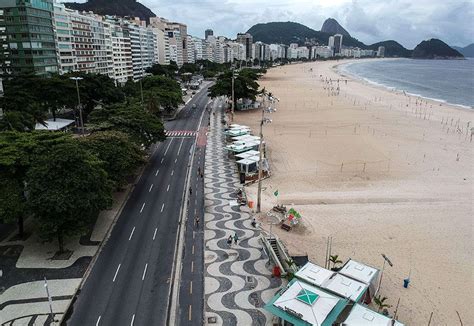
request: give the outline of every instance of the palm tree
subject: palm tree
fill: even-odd
[[[333,264],[333,269],[336,268],[337,263],[338,264],[342,264],[342,261],[337,258],[339,258],[338,255],[331,255],[329,259]]]
[[[377,313],[378,312],[380,312],[380,310],[391,307],[392,306],[384,302],[387,300],[387,297],[381,297],[381,295],[377,295],[379,296],[374,297],[374,302],[378,307]]]

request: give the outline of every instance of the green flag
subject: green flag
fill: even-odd
[[[279,195],[279,191],[277,189],[274,193],[274,196],[278,197],[277,196]]]

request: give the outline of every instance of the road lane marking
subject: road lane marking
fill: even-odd
[[[177,157],[174,162],[175,163],[177,163]]]
[[[192,260],[191,265],[191,272],[195,271],[194,270],[194,263]]]
[[[195,208],[194,213],[196,216],[197,212],[197,208]]]
[[[161,163],[163,163],[164,159],[163,157],[161,160]]]
[[[157,231],[157,228],[155,228],[154,235],[153,236],[153,240],[155,240]]]
[[[153,187],[153,184],[152,183],[149,189],[149,191],[150,193]]]
[[[135,317],[135,314],[133,314],[130,325],[133,326]]]
[[[142,277],[142,282],[144,280],[146,273],[147,269],[147,265],[149,264],[145,264],[145,266]]]
[[[113,280],[114,283],[115,281],[117,276],[120,268],[121,266],[121,264],[119,264],[116,270]],[[99,315],[99,319],[100,321],[100,317]]]
[[[174,170],[172,170],[171,175],[172,177],[174,174]]]
[[[192,253],[194,256],[194,250],[195,248],[193,244],[192,249]]]
[[[96,321],[96,326],[98,326],[101,319],[101,316],[99,316],[97,322]]]
[[[145,202],[144,202],[141,208],[140,212],[141,214],[145,206]]]
[[[130,241],[134,233],[135,229],[135,228],[134,226],[129,237],[129,241]]]
[[[169,191],[170,185],[168,183],[167,189],[167,193]]]
[[[163,212],[165,204],[163,203],[161,208],[161,212]]]
[[[192,294],[193,284],[191,280],[190,283],[190,294]]]
[[[183,144],[184,138],[182,138],[180,145],[178,149],[177,156],[179,156],[182,145]]]
[[[172,138],[165,151],[164,155],[165,157],[171,144],[173,140],[173,138]]]
[[[155,175],[156,176],[157,176],[159,172],[159,169],[158,168],[156,172]]]
[[[192,311],[192,307],[193,306],[189,305],[188,314],[188,320],[191,321],[192,319],[192,314],[191,309]]]

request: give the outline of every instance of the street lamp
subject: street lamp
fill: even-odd
[[[260,123],[260,136],[259,157],[259,161],[258,182],[258,186],[257,209],[257,213],[261,213],[261,196],[262,182],[263,154],[263,126],[264,124],[268,124],[272,122],[272,120],[265,117],[265,113],[271,113],[277,111],[271,107],[265,108],[265,105],[262,111],[262,117]],[[273,98],[271,98],[271,102],[274,103]]]
[[[82,135],[84,135],[84,128],[83,119],[81,102],[80,98],[80,94],[79,89],[78,82],[84,79],[81,77],[70,77],[70,79],[75,81],[77,93],[78,101],[78,106],[80,118],[81,132]]]
[[[385,263],[388,263],[390,267],[393,267],[393,265],[389,258],[384,254],[381,254],[381,255],[384,260],[383,266],[382,268],[381,275],[379,281],[378,287],[376,291],[375,295],[377,295],[380,289],[382,281],[383,274],[385,266]]]

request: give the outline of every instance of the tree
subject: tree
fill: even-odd
[[[17,219],[19,236],[23,238],[23,224],[24,218],[30,214],[27,205],[27,199],[25,195],[26,176],[31,164],[31,157],[35,151],[46,152],[52,146],[65,140],[70,138],[70,135],[62,133],[52,133],[44,131],[30,132],[0,132],[0,171],[2,190],[0,196],[0,218],[9,223]]]
[[[143,79],[142,83],[144,92],[145,101],[148,105],[150,113],[156,113],[156,106],[162,107],[166,111],[169,113],[175,110],[179,105],[183,103],[181,87],[178,82],[168,77],[162,76],[151,76]]]
[[[335,269],[337,264],[341,264],[343,262],[337,258],[339,258],[339,256],[337,255],[330,255],[329,261],[333,263],[333,269]]]
[[[98,158],[82,147],[77,139],[69,139],[55,145],[47,151],[36,151],[27,174],[27,190],[29,194],[29,205],[40,225],[40,235],[47,240],[57,239],[60,253],[64,253],[64,238],[70,236],[81,234],[97,216],[100,210],[107,208],[112,203],[111,186],[107,178],[107,174],[102,167],[103,163]]]
[[[107,173],[109,178],[113,183],[115,188],[119,188],[126,183],[126,177],[132,174],[138,166],[144,163],[144,153],[136,144],[131,142],[129,138],[125,133],[117,131],[100,131],[81,139],[83,145],[103,162],[103,168]]]
[[[146,70],[147,73],[150,73],[155,76],[159,76],[174,77],[179,70],[179,68],[176,62],[172,61],[171,60],[169,65],[167,65],[155,64],[151,67]]]
[[[135,101],[131,103],[125,103],[110,105],[93,111],[90,117],[91,127],[92,132],[101,131],[110,131],[108,130],[120,131],[127,134],[133,142],[140,146],[148,147],[154,143],[165,139],[164,127],[160,119],[156,116],[144,110],[139,102]]]
[[[381,295],[379,295],[374,297],[374,303],[377,305],[378,309],[377,311],[380,312],[380,310],[384,309],[389,308],[392,306],[384,302],[387,300],[387,297],[381,297]]]

